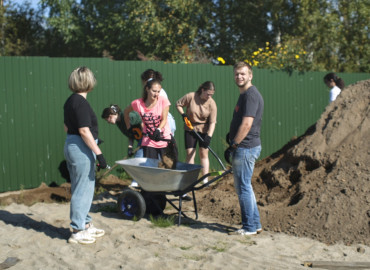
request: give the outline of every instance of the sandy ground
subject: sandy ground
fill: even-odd
[[[69,203],[60,204],[56,203],[37,203],[31,206],[13,203],[0,209],[0,242],[1,248],[0,263],[11,257],[20,259],[11,269],[242,269],[308,269],[303,265],[305,261],[370,262],[370,247],[360,244],[349,246],[341,244],[329,245],[307,238],[290,236],[283,233],[264,232],[257,236],[232,236],[227,234],[228,229],[240,227],[221,224],[216,220],[200,215],[198,220],[185,219],[180,227],[176,225],[165,228],[154,227],[150,220],[146,217],[136,222],[122,219],[118,214],[110,211],[106,212],[100,209],[107,209],[115,204],[114,196],[102,196],[93,202],[92,215],[95,225],[106,230],[106,235],[98,239],[95,244],[85,245],[68,244],[67,240],[70,234],[69,223]],[[167,206],[166,210],[169,214],[174,213],[173,208]],[[194,216],[189,211],[189,217]]]

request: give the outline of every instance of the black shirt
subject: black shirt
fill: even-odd
[[[252,148],[261,145],[260,135],[260,131],[264,106],[264,102],[261,95],[255,86],[251,86],[250,88],[239,96],[236,106],[234,110],[233,117],[232,121],[230,125],[230,140],[234,139],[242,122],[243,117],[252,117],[254,118],[252,126],[246,137],[240,142],[239,147],[246,148]]]
[[[98,125],[97,118],[94,112],[87,101],[83,96],[73,93],[67,100],[64,105],[64,122],[68,129],[68,134],[80,135],[78,129],[84,127],[89,127],[89,128],[95,140],[98,138]]]

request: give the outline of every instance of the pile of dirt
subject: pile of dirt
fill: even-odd
[[[259,206],[262,224],[265,229],[277,232],[283,232],[297,236],[309,237],[330,244],[341,242],[347,244],[362,243],[370,246],[370,112],[370,80],[356,83],[344,89],[336,101],[330,104],[315,125],[309,128],[305,134],[293,140],[276,153],[256,163],[255,172],[252,181]],[[232,224],[240,223],[240,213],[231,175],[206,190],[197,192],[199,209],[202,214],[214,216]]]

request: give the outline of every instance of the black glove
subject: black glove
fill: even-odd
[[[203,140],[203,144],[204,148],[208,148],[209,145],[212,137],[211,137],[207,135],[206,135]]]
[[[128,152],[127,153],[128,157],[132,157],[134,155],[133,152],[133,148],[132,147],[128,147]]]
[[[230,162],[230,158],[232,157],[232,155],[236,148],[235,148],[231,146],[230,146],[225,150],[224,155],[224,157],[226,161],[230,164],[233,164]]]
[[[186,113],[183,113],[182,116],[184,122],[185,122],[185,118],[187,118],[190,122],[189,118]]]
[[[135,134],[133,130],[133,128],[131,125],[129,129],[127,129],[127,133],[129,138],[134,138]]]
[[[98,161],[97,168],[98,166],[98,170],[102,169],[106,169],[108,166],[103,155],[104,154],[99,154],[101,155],[97,155],[96,157]]]
[[[155,141],[160,141],[161,137],[161,133],[160,129],[156,129],[153,133],[152,135],[152,139]]]

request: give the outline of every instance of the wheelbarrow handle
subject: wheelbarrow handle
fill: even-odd
[[[184,117],[184,121],[187,127],[193,132],[194,132],[200,141],[204,142],[203,138],[195,131],[189,119],[187,118],[189,117]],[[222,166],[223,170],[226,170],[226,168],[220,159],[217,155],[212,149],[210,146],[206,147],[209,149],[212,154],[213,154],[220,164]]]

